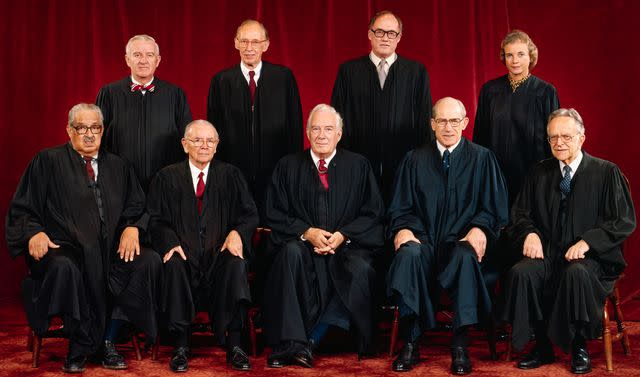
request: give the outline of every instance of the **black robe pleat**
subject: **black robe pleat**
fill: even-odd
[[[350,319],[362,337],[361,349],[368,349],[371,345],[373,334],[373,320],[372,316],[374,271],[371,265],[372,256],[382,247],[384,241],[382,220],[383,204],[368,161],[362,156],[339,148],[328,168],[329,188],[326,192],[321,183],[309,150],[285,157],[276,165],[267,197],[266,205],[267,223],[272,230],[271,239],[273,246],[271,250],[273,261],[265,289],[264,311],[267,340],[269,344],[275,345],[282,341],[291,340],[306,343],[309,335],[333,296],[337,295],[349,312]],[[301,241],[299,237],[310,227],[322,228],[330,232],[340,231],[348,241],[339,247],[334,255],[321,256],[314,253],[309,243]]]
[[[101,148],[118,155],[128,161],[133,167],[143,189],[146,193],[152,177],[163,167],[183,160],[185,156],[180,141],[183,136],[186,125],[192,120],[191,112],[186,97],[182,89],[156,77],[153,81],[155,88],[153,92],[147,91],[144,95],[139,91],[131,92],[131,78],[129,76],[121,80],[106,85],[100,89],[95,102],[101,108],[104,118],[104,134]]]
[[[563,204],[559,187],[562,177],[558,161],[553,158],[538,163],[527,178],[511,210],[511,221],[507,229],[507,235],[513,243],[513,250],[521,255],[524,240],[529,233],[537,233],[541,240],[544,254],[543,260],[534,260],[524,257],[510,271],[505,281],[505,305],[501,318],[513,324],[513,347],[520,350],[527,344],[530,325],[536,321],[547,321],[549,338],[564,350],[568,350],[575,335],[575,321],[587,322],[583,335],[588,338],[598,337],[602,330],[602,311],[606,295],[612,290],[613,282],[626,267],[621,248],[622,244],[635,228],[635,214],[628,187],[622,174],[616,165],[583,152],[583,158],[571,181],[571,191]],[[583,261],[567,262],[564,258],[566,251],[579,240],[584,240],[590,247]],[[561,221],[561,210],[566,221]]]
[[[265,194],[274,167],[280,158],[288,154],[303,150],[303,136],[302,111],[298,88],[294,75],[289,68],[263,61],[261,70],[255,93],[255,102],[252,109],[250,92],[247,81],[243,75],[239,64],[217,73],[211,80],[207,104],[207,118],[217,129],[221,140],[216,157],[239,168],[244,175],[260,212],[262,212]]]
[[[401,56],[391,65],[383,88],[381,90],[377,69],[368,55],[343,63],[339,68],[333,90],[331,103],[342,116],[344,123],[344,131],[341,143],[342,147],[365,156],[370,162],[386,205],[390,202],[394,175],[402,159],[407,152],[432,139],[432,134],[429,124],[432,103],[429,82],[429,76],[424,65]]]
[[[188,160],[171,165],[161,170],[153,181],[150,190],[147,207],[150,218],[149,230],[155,250],[163,256],[174,247],[180,245],[188,258],[184,262],[176,252],[166,265],[161,308],[167,318],[170,329],[188,326],[195,317],[197,310],[206,310],[210,314],[217,343],[223,343],[226,329],[240,308],[250,304],[251,300],[245,267],[252,256],[251,240],[258,223],[257,210],[241,172],[233,166],[224,162],[214,160],[210,163],[203,201],[203,211],[199,213]],[[242,238],[244,259],[230,255],[229,251],[219,252],[225,240],[231,230],[236,230]]]

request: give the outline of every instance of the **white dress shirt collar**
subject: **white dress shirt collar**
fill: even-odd
[[[579,150],[577,155],[575,159],[569,164],[568,165],[571,169],[570,175],[572,179],[579,166],[583,158],[583,154],[581,150]],[[563,170],[566,165],[563,161],[559,161],[560,171],[561,171],[561,175],[564,176],[564,170]]]
[[[445,150],[449,150],[450,153],[452,153],[456,147],[460,144],[461,138],[457,143],[448,148],[445,147],[439,143],[440,142],[436,140],[436,144],[442,158],[443,155]]]
[[[385,67],[385,71],[388,75],[388,72],[391,66],[397,59],[397,55],[394,51],[394,53],[385,59],[387,63]],[[372,52],[370,52],[369,57],[370,59],[376,67],[377,68],[379,64],[382,59],[376,55]]]
[[[197,190],[198,177],[201,172],[204,173],[203,178],[203,182],[206,184],[208,176],[209,166],[210,168],[210,163],[207,163],[207,164],[202,171],[198,168],[189,160],[190,174],[191,172],[193,186],[194,188],[194,192],[198,191]]]
[[[131,77],[131,80],[133,84],[137,85],[141,85],[144,87],[146,87],[152,84],[155,78],[156,77],[152,77],[152,78],[147,84],[143,84],[134,79],[132,75]],[[146,90],[142,90],[141,93],[144,94],[146,93]]]
[[[316,169],[318,169],[320,157],[315,154],[310,147],[310,153]],[[335,157],[337,150],[334,150],[332,154],[328,157],[324,159],[325,161],[326,166],[328,167],[331,160]]]
[[[252,69],[249,68],[245,66],[243,62],[241,62],[240,65],[241,71],[247,82],[249,85],[250,79],[249,73]],[[261,60],[253,71],[255,72],[254,77],[254,81],[256,82],[256,86],[258,85],[258,81],[260,77],[261,73],[262,65],[263,65]]]

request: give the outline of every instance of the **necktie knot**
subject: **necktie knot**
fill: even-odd
[[[255,75],[255,71],[251,70],[250,72],[249,70],[249,75],[250,79],[253,79]]]
[[[444,172],[447,173],[450,166],[450,152],[448,149],[443,152],[442,160],[442,164]]]
[[[319,162],[318,169],[319,173],[324,174],[326,174],[328,169],[327,169],[326,165],[326,161],[324,159],[320,159]]]
[[[140,91],[140,92],[144,91],[153,92],[155,89],[155,85],[153,84],[149,84],[145,86],[146,85],[132,83],[131,86],[131,92],[133,92]]]
[[[567,196],[569,193],[571,188],[570,183],[571,185],[571,174],[572,170],[570,166],[566,164],[563,168],[563,170],[564,174],[559,187],[563,198]]]

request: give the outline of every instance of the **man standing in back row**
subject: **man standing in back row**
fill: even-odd
[[[280,158],[288,154],[301,151],[303,145],[301,105],[296,81],[290,68],[261,61],[262,54],[267,51],[270,43],[268,32],[262,23],[254,20],[246,20],[238,27],[234,42],[240,54],[241,62],[216,74],[211,81],[207,105],[207,120],[213,124],[219,132],[221,143],[217,150],[219,158],[238,167],[245,176],[262,217],[264,192],[268,184],[273,168]]]
[[[332,104],[344,119],[344,132],[342,140],[342,147],[365,156],[370,162],[382,193],[385,204],[389,205],[395,171],[406,152],[420,146],[426,141],[432,139],[428,126],[431,115],[431,96],[429,86],[429,77],[424,65],[397,55],[395,51],[402,37],[403,25],[399,17],[389,11],[382,11],[373,16],[369,25],[368,37],[371,43],[371,52],[367,55],[345,62],[340,66],[333,90]]]

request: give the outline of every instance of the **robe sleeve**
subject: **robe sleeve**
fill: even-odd
[[[364,161],[365,168],[361,174],[367,177],[363,190],[360,196],[362,199],[358,215],[353,220],[337,229],[349,240],[353,243],[355,247],[363,247],[373,249],[381,248],[384,244],[384,231],[382,221],[384,213],[384,207],[381,195],[371,168],[368,161]]]
[[[537,98],[537,110],[540,118],[531,120],[534,122],[539,122],[535,127],[534,133],[535,140],[533,144],[536,154],[536,161],[543,160],[552,157],[551,149],[549,144],[547,141],[547,122],[549,115],[560,107],[559,99],[556,90],[552,85],[548,84],[545,89],[543,95]]]
[[[481,176],[481,187],[478,187],[479,199],[477,211],[470,223],[467,231],[473,227],[479,227],[485,232],[486,236],[497,240],[501,229],[507,224],[508,218],[508,196],[506,183],[493,152],[487,151],[483,172],[478,172]]]
[[[432,107],[432,99],[430,91],[429,75],[425,67],[420,64],[416,92],[413,97],[415,101],[414,107],[417,111],[416,118],[419,123],[415,128],[417,132],[416,137],[418,141],[415,146],[419,146],[433,139],[433,132],[429,126],[430,122]]]
[[[231,176],[232,182],[229,182],[231,186],[235,188],[235,205],[233,219],[232,229],[236,230],[240,235],[244,246],[244,250],[249,251],[251,250],[252,237],[259,223],[259,218],[257,208],[251,195],[247,184],[242,174],[238,169],[234,168]]]
[[[601,216],[597,225],[593,228],[585,232],[581,237],[589,246],[591,251],[601,255],[620,246],[624,241],[633,231],[636,225],[635,213],[628,185],[625,178],[619,169],[614,166],[611,170],[607,178],[602,194],[605,199],[600,210]]]
[[[286,129],[289,130],[289,134],[290,138],[287,144],[289,153],[293,153],[301,151],[303,148],[303,130],[302,111],[298,88],[296,80],[292,72],[288,70],[288,77],[287,106],[289,113],[287,117],[287,122],[289,122]]]
[[[290,202],[289,192],[288,188],[286,158],[279,161],[274,170],[270,184],[267,190],[266,199],[265,211],[267,218],[266,220],[268,225],[272,230],[271,237],[275,244],[280,245],[297,238],[307,230],[311,225],[299,218],[293,216],[293,206]]]
[[[103,124],[104,126],[103,135],[107,135],[107,130],[110,125],[112,121],[112,101],[111,96],[109,91],[106,87],[102,87],[97,96],[95,103],[101,110],[103,117]]]
[[[346,124],[343,130],[343,136],[340,143],[340,147],[349,150],[350,148],[349,142],[352,138],[351,127],[348,123],[345,112],[347,108],[351,105],[348,103],[349,99],[347,87],[348,86],[347,77],[344,65],[340,65],[332,92],[331,106],[335,108],[342,117]]]
[[[176,246],[180,245],[180,240],[172,225],[172,215],[170,205],[173,199],[171,197],[173,191],[171,188],[166,176],[161,172],[156,175],[151,184],[147,201],[147,210],[149,217],[149,224],[148,228],[153,248],[161,255],[163,255]]]
[[[473,142],[477,144],[489,148],[489,139],[490,115],[488,110],[489,104],[486,93],[486,84],[481,89],[478,100],[478,104],[474,121],[473,138]]]
[[[149,218],[145,210],[145,196],[143,191],[132,167],[128,166],[126,168],[126,173],[128,174],[126,196],[122,213],[120,219],[120,228],[122,231],[125,227],[132,226],[137,227],[142,232],[146,232],[148,227],[148,222]]]
[[[176,114],[176,118],[175,123],[178,129],[177,129],[179,137],[183,136],[187,125],[192,121],[192,116],[186,95],[181,88],[177,88],[178,93],[177,94]]]
[[[387,238],[392,239],[399,230],[408,229],[412,231],[416,237],[423,243],[428,241],[427,227],[422,221],[420,217],[414,210],[420,206],[416,200],[413,189],[416,185],[416,180],[413,172],[416,170],[412,168],[414,151],[411,151],[406,154],[397,171],[393,188],[392,199],[388,209],[387,215],[389,223]]]
[[[23,254],[28,254],[28,242],[34,235],[40,232],[46,232],[44,225],[44,216],[46,205],[46,196],[50,169],[47,166],[45,159],[39,154],[30,162],[18,185],[7,214],[5,228],[9,253],[13,257]]]
[[[510,222],[506,229],[506,234],[511,245],[511,249],[521,255],[524,241],[527,235],[531,233],[536,233],[541,240],[543,246],[546,244],[545,238],[540,230],[536,226],[532,216],[532,212],[536,205],[532,202],[535,200],[535,186],[536,174],[528,174],[520,192],[512,205],[510,216]]]

